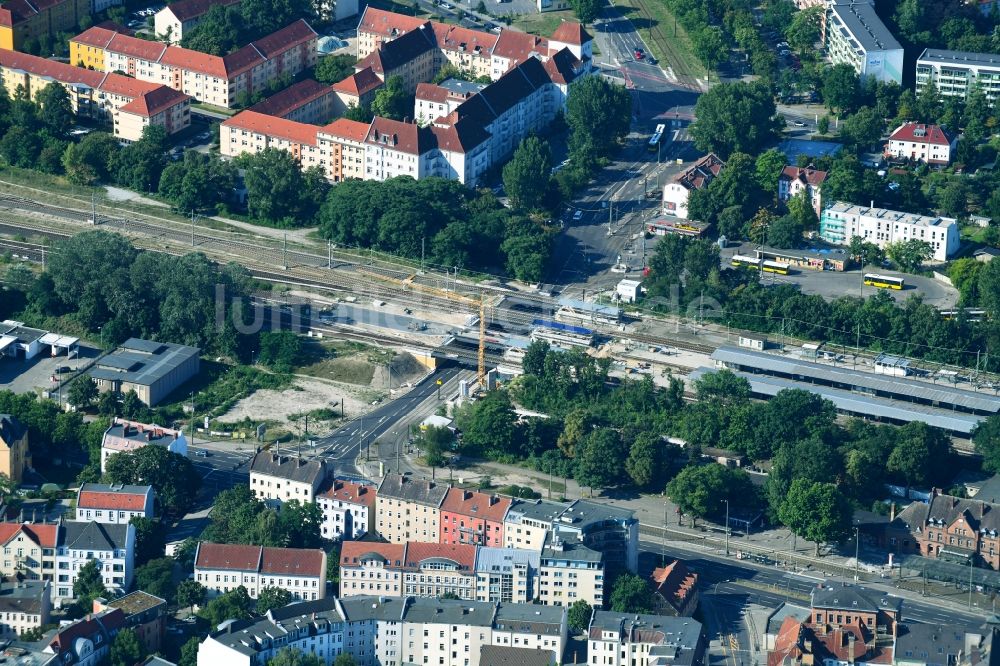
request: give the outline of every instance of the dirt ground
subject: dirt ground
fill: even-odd
[[[345,417],[349,418],[362,413],[368,408],[371,397],[367,388],[303,377],[297,377],[293,388],[278,391],[274,390],[261,390],[248,397],[241,400],[226,414],[217,419],[222,423],[238,422],[246,418],[279,422],[289,426],[288,415],[307,412],[315,409],[339,407],[340,401],[343,400]]]

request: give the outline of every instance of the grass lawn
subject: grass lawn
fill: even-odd
[[[695,56],[690,38],[662,0],[617,0],[616,4],[622,13],[629,18],[658,61],[663,65],[668,65],[678,77],[689,77],[696,78],[705,76],[704,68]]]
[[[236,114],[238,110],[221,107],[203,103],[201,102],[192,102],[191,107],[228,116],[232,116]]]
[[[376,366],[388,363],[394,353],[380,350],[373,347],[350,341],[310,341],[303,346],[306,357],[303,365],[296,369],[296,373],[314,377],[363,386],[370,385],[375,373]]]
[[[572,21],[576,20],[572,10],[557,11],[513,16],[512,26],[530,33],[546,37],[550,36],[559,25],[564,21],[568,20]]]

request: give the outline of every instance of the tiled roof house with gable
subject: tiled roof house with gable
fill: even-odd
[[[688,219],[688,200],[691,191],[704,189],[716,178],[725,166],[725,162],[713,153],[709,153],[700,159],[669,183],[664,186],[662,210],[664,214],[671,215],[684,219]]]
[[[889,137],[884,153],[886,158],[910,160],[937,166],[944,166],[950,164],[958,139],[957,134],[951,134],[942,126],[921,123],[907,122],[896,128]]]
[[[274,499],[282,501],[297,500],[304,503],[313,503],[317,492],[326,482],[328,473],[324,460],[306,460],[299,456],[285,455],[270,451],[259,451],[252,460],[250,470],[250,487],[256,497],[262,500]]]
[[[498,547],[503,546],[503,520],[512,502],[510,498],[459,488],[450,488],[441,507],[440,544],[471,544]]]
[[[323,599],[325,595],[326,567],[326,553],[319,549],[278,548],[247,545],[217,544],[203,541],[198,547],[195,558],[195,579],[207,588],[211,597],[244,586],[251,598],[256,598],[265,587],[277,587],[288,591],[296,601]]]
[[[76,521],[93,521],[101,523],[128,523],[134,517],[153,518],[154,514],[155,492],[151,486],[85,483],[80,488],[77,495],[76,510]]]
[[[321,534],[324,539],[336,540],[341,539],[358,539],[375,530],[376,497],[377,489],[372,485],[332,478],[316,496],[316,502],[322,514]]]
[[[803,192],[809,200],[818,218],[822,213],[822,186],[827,176],[827,172],[815,169],[812,165],[803,168],[790,165],[784,167],[778,178],[778,199],[785,202]]]
[[[675,560],[666,566],[656,568],[651,575],[651,582],[653,589],[655,609],[659,615],[692,616],[697,609],[699,597],[698,577],[697,573],[690,571],[682,560]]]
[[[411,541],[419,541],[430,542],[437,541],[440,528],[441,505],[448,491],[448,485],[425,479],[418,479],[398,474],[387,474],[378,488],[376,499],[376,529],[381,536],[391,543],[405,543]]]
[[[56,655],[57,663],[78,666],[95,666],[103,662],[109,653],[111,643],[119,631],[125,627],[125,614],[119,609],[111,609],[100,613],[92,614],[60,628],[44,649],[45,653]]]

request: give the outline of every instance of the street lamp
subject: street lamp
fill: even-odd
[[[724,501],[726,505],[726,519],[725,528],[726,532],[725,549],[725,554],[728,558],[729,554],[729,538],[730,534],[729,519],[729,500],[725,499]]]
[[[855,571],[854,580],[859,582],[859,529],[856,525],[853,528],[855,535],[856,548],[855,561]]]

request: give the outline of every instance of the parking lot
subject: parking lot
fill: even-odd
[[[88,347],[81,343],[78,358],[69,358],[65,355],[51,357],[45,350],[29,360],[18,360],[10,357],[0,356],[0,390],[8,390],[18,393],[22,393],[46,391],[55,389],[57,385],[52,379],[60,368],[68,367],[71,371],[63,373],[64,381],[68,382],[72,378],[76,376],[78,369],[87,365],[99,355],[99,349],[92,347]]]
[[[133,12],[128,15],[127,27],[138,32],[145,31],[148,27],[151,33],[152,19],[158,11],[164,8],[164,5],[151,5],[147,7]]]

